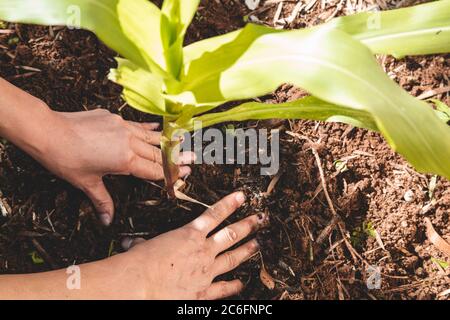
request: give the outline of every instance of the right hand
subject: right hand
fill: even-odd
[[[130,250],[122,255],[126,262],[134,264],[131,269],[140,271],[138,275],[134,277],[136,283],[129,282],[130,288],[138,288],[145,292],[145,299],[219,299],[238,294],[244,287],[240,280],[213,282],[215,278],[234,269],[253,255],[260,249],[256,240],[251,240],[231,251],[225,251],[264,225],[266,216],[255,214],[224,228],[209,237],[207,236],[246,201],[243,193],[237,192],[226,197],[211,207],[201,216],[185,226],[147,241],[143,239],[124,239],[123,244],[124,248]]]
[[[152,123],[139,123],[123,120],[120,116],[115,115],[104,109],[71,113],[64,113],[52,112],[46,124],[51,127],[50,134],[45,139],[45,147],[42,152],[29,151],[31,155],[53,173],[69,182],[86,193],[93,203],[103,224],[108,225],[113,221],[114,207],[113,201],[103,182],[103,176],[108,174],[125,175],[133,175],[139,178],[150,180],[163,180],[162,156],[159,148],[161,133],[156,131],[158,124]],[[191,163],[195,155],[189,151],[180,155],[180,176],[184,176],[192,172],[186,164]]]

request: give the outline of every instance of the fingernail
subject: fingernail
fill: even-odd
[[[107,213],[103,213],[99,215],[99,218],[103,225],[108,226],[110,225],[111,221],[111,216]]]
[[[265,223],[267,216],[263,213],[258,213],[257,215],[258,223],[262,224]]]
[[[245,201],[245,196],[243,192],[238,192],[236,195],[236,199],[239,204],[242,205]]]

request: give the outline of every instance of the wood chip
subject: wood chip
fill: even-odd
[[[278,5],[276,12],[273,19],[273,24],[275,25],[279,22],[283,7],[283,1],[281,1]]]
[[[417,97],[418,99],[423,100],[428,99],[434,96],[449,92],[450,92],[450,86],[446,86],[448,87],[444,87],[427,91],[423,93]]]
[[[310,0],[304,9],[304,11],[308,12],[317,2],[317,0]]]
[[[298,14],[302,11],[305,6],[302,2],[303,1],[299,1],[294,8],[291,14],[287,19],[286,17],[286,21],[289,25],[290,24],[297,18]]]
[[[161,204],[161,201],[159,200],[148,200],[144,201],[138,202],[139,205],[146,206],[156,206]]]
[[[445,290],[442,292],[437,295],[441,297],[443,296],[450,295],[450,289],[446,289],[448,290]]]
[[[269,197],[267,196],[271,195],[275,188],[281,176],[281,173],[277,173],[272,179],[268,186],[267,190],[263,194],[264,197]]]
[[[265,287],[266,286],[268,289],[273,290],[275,287],[275,281],[272,276],[268,273],[264,266],[264,265],[261,266],[260,277],[261,281]]]
[[[11,214],[11,210],[9,206],[6,202],[0,198],[0,212],[3,217],[5,217]]]

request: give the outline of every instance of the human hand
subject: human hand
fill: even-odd
[[[27,151],[53,173],[66,180],[86,193],[93,203],[103,224],[108,225],[112,222],[114,211],[113,201],[103,182],[102,177],[107,174],[130,175],[149,180],[163,180],[162,158],[160,149],[156,147],[160,141],[160,133],[155,131],[159,124],[149,123],[139,123],[123,120],[120,116],[112,114],[103,108],[92,111],[69,113],[60,113],[54,112],[52,117],[46,125],[51,126],[47,137],[41,141],[47,141],[44,146]],[[180,164],[189,164],[193,159],[193,153],[185,153],[180,156]],[[186,166],[180,166],[180,176],[184,176],[190,173],[190,168]]]
[[[213,282],[216,277],[234,269],[257,252],[259,247],[256,240],[252,240],[231,251],[225,251],[264,225],[265,215],[252,215],[215,233],[211,237],[207,236],[239,207],[244,203],[245,197],[240,191],[226,197],[207,210],[203,215],[181,228],[161,235],[148,241],[140,238],[134,240],[127,238],[122,242],[125,249],[130,249],[121,256],[130,265],[128,269],[139,273],[127,282],[130,288],[140,288],[147,299],[220,299],[237,294],[244,288],[241,280]]]

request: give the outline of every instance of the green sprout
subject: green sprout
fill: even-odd
[[[377,239],[377,233],[371,221],[364,221],[362,225],[355,228],[352,232],[350,238],[351,244],[355,247],[360,249],[364,242],[369,237]]]
[[[20,40],[19,39],[18,37],[12,37],[8,39],[8,45],[10,46],[14,46],[18,44]]]
[[[432,257],[431,256],[431,261],[438,265],[439,266],[443,269],[445,270],[446,269],[450,267],[450,264],[448,262]]]
[[[43,264],[44,262],[44,261],[39,255],[36,251],[34,251],[30,253],[29,254],[33,263],[33,264],[40,265],[38,264]]]

